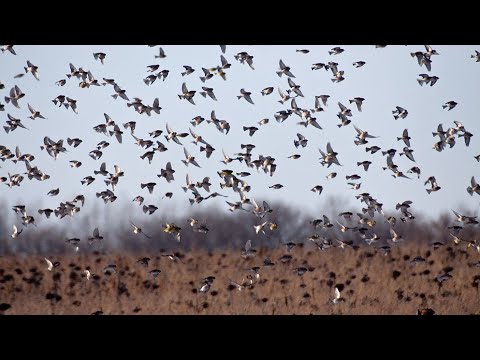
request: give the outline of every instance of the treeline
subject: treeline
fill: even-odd
[[[277,247],[288,242],[306,243],[308,238],[314,234],[329,237],[333,235],[340,239],[352,240],[361,246],[368,246],[358,232],[341,233],[335,220],[348,226],[366,226],[358,224],[358,218],[354,209],[351,222],[337,215],[344,210],[337,198],[330,198],[327,205],[313,214],[290,206],[285,203],[270,203],[273,212],[262,218],[256,217],[250,212],[238,210],[234,212],[210,206],[191,207],[184,213],[163,208],[151,216],[145,215],[138,225],[150,238],[134,233],[128,216],[137,210],[132,203],[123,205],[123,209],[107,216],[98,208],[83,213],[81,219],[75,219],[76,215],[57,221],[51,219],[43,221],[41,225],[37,227],[30,225],[26,228],[19,221],[20,215],[16,215],[6,206],[0,206],[0,255],[59,254],[74,252],[73,246],[65,242],[67,238],[75,237],[80,239],[79,253],[88,253],[96,250],[141,253],[154,253],[160,251],[184,252],[189,250],[201,248],[210,250],[219,249],[237,249],[240,254],[247,240],[251,239],[254,248],[265,247]],[[415,213],[415,220],[404,223],[400,220],[400,211],[389,214],[398,218],[394,229],[408,242],[415,243],[448,242],[452,240],[447,227],[454,223],[454,215],[446,213],[433,220]],[[384,246],[390,237],[389,230],[390,226],[383,217],[375,214],[376,225],[372,229],[381,239],[376,246]],[[88,239],[100,217],[104,220],[104,226],[99,226],[100,234],[105,238],[99,243],[88,244]],[[310,221],[321,218],[326,214],[335,226],[329,229],[314,228]],[[163,226],[166,222],[173,223],[180,227],[181,241],[177,241],[174,235],[163,232]],[[467,225],[461,232],[461,237],[468,240],[473,239],[478,235],[478,226]],[[208,229],[207,233],[195,232],[188,222],[188,218],[195,218]],[[16,238],[11,237],[13,216],[17,217],[15,222],[22,233]],[[264,233],[255,234],[254,226],[265,222]],[[278,227],[271,232],[269,223],[275,223]],[[252,206],[244,205],[248,210]]]

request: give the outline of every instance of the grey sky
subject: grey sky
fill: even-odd
[[[0,183],[0,197],[7,202],[1,205],[8,208],[17,203],[23,203],[36,214],[36,204],[55,209],[61,201],[71,200],[75,195],[84,194],[88,202],[78,217],[88,217],[93,204],[113,214],[136,195],[145,196],[145,204],[156,204],[161,209],[154,215],[166,219],[171,205],[178,211],[191,208],[187,198],[192,196],[181,191],[187,171],[195,181],[210,175],[213,190],[228,195],[233,202],[240,200],[232,190],[220,190],[217,171],[226,168],[253,173],[244,179],[253,187],[249,195],[261,200],[280,199],[309,211],[315,216],[328,213],[326,197],[342,195],[347,203],[347,210],[360,208],[353,195],[366,191],[383,203],[386,210],[407,199],[413,200],[412,212],[435,216],[444,210],[464,208],[476,213],[480,197],[468,195],[466,190],[472,175],[480,177],[474,155],[479,155],[477,113],[479,90],[480,64],[470,57],[479,46],[433,46],[441,55],[432,57],[432,74],[441,78],[434,86],[419,86],[416,80],[420,73],[427,73],[409,53],[424,50],[423,45],[376,48],[372,45],[344,47],[343,54],[330,56],[327,51],[337,45],[259,46],[228,46],[225,56],[232,65],[227,71],[227,82],[216,76],[204,85],[213,88],[218,101],[200,96],[202,68],[220,65],[220,46],[162,46],[168,56],[164,59],[154,59],[159,49],[144,46],[15,46],[17,57],[7,52],[0,54],[0,81],[6,85],[0,92],[5,111],[0,113],[4,124],[8,113],[21,120],[30,130],[19,128],[8,135],[1,129],[0,143],[14,151],[16,144],[25,153],[36,155],[33,163],[52,177],[44,182],[25,179],[20,186],[12,189]],[[217,117],[229,121],[232,127],[228,135],[221,134],[213,125],[205,122],[193,129],[216,149],[210,160],[187,138],[182,141],[203,168],[183,165],[183,147],[161,138],[169,151],[156,153],[151,165],[138,157],[146,151],[135,145],[125,128],[123,145],[94,131],[93,126],[105,122],[103,113],[109,114],[119,125],[128,121],[137,121],[136,136],[146,139],[154,129],[165,130],[166,121],[177,132],[187,132],[192,118],[199,115],[209,119],[211,110],[216,110]],[[288,89],[287,76],[277,77],[279,59],[289,66],[305,97],[296,99],[301,108],[313,108],[315,95],[327,94],[331,96],[324,112],[315,114],[323,130],[295,125],[301,119],[293,115],[280,125],[272,114],[291,105],[280,105],[277,88]],[[150,106],[156,96],[160,99],[161,114],[141,115],[126,106],[126,101],[112,98],[112,86],[79,88],[77,79],[70,79],[63,88],[54,84],[57,80],[66,79],[70,63],[91,71],[97,79],[114,78],[131,99],[137,96]],[[387,160],[378,152],[372,156],[365,152],[365,146],[354,146],[354,125],[380,138],[370,140],[367,146],[378,145],[384,150],[396,148],[395,162],[404,173],[413,166],[419,166],[422,172],[421,179],[394,179],[391,172],[381,170]],[[278,167],[273,177],[235,162],[226,166],[220,162],[222,147],[230,156],[239,151],[242,143],[256,144],[253,159],[259,154],[275,156]],[[82,186],[79,181],[99,168],[104,160],[111,172],[115,163],[126,172],[116,190],[117,202],[105,205],[94,194],[107,188],[101,176],[89,187]],[[468,148],[460,137],[454,148],[438,152],[431,148],[436,140],[431,136],[440,122],[446,130],[455,120],[459,120],[474,135]],[[85,141],[77,148],[67,147],[68,153],[61,154],[56,161],[39,148],[45,135],[55,140],[78,137]],[[346,72],[343,83],[331,83],[332,71],[311,70],[312,63],[334,61]],[[319,148],[324,149],[330,141],[343,167],[321,167]],[[158,80],[149,87],[141,80],[148,75],[146,65],[160,64],[159,70],[167,68],[171,72],[165,81]],[[416,164],[398,155],[405,144],[395,141],[406,127],[409,131]],[[79,114],[54,106],[51,100],[61,93],[77,100]],[[27,94],[20,102],[21,110],[5,103],[4,97],[15,83]],[[353,110],[352,124],[338,129],[338,100]],[[0,176],[25,172],[25,164],[8,161],[0,163]],[[156,176],[169,160],[176,171],[175,181],[169,184]],[[39,67],[40,82],[30,74],[18,79],[12,77],[22,71],[28,60]],[[102,139],[111,142],[101,159],[94,162],[88,155]],[[190,90],[196,90],[195,106],[178,98],[184,80]],[[236,61],[232,55],[244,50],[253,56],[255,70]],[[434,175],[442,189],[428,196],[423,183],[430,175]],[[360,191],[351,190],[344,177],[356,173],[362,176]],[[410,112],[406,119],[393,120],[392,111],[398,104]],[[307,148],[295,149],[293,142],[298,131],[309,140]],[[253,105],[236,98],[241,88],[252,92]],[[29,120],[28,103],[49,119]],[[348,100],[355,97],[366,98],[361,114]],[[152,196],[139,184],[150,180],[158,184]],[[106,52],[105,66],[94,60],[92,52]],[[135,213],[121,216],[126,218],[148,219],[138,206]],[[250,138],[241,126],[256,126],[261,129]],[[449,99],[458,102],[458,106],[449,112],[441,108]],[[372,160],[368,173],[356,165],[356,161]],[[228,210],[223,198],[218,197],[207,201]],[[183,65],[190,65],[196,70],[193,74],[182,77]],[[262,97],[259,91],[268,86],[276,87],[273,94]],[[82,160],[83,166],[78,169],[70,168],[68,160]],[[316,184],[324,185],[321,197],[309,190]],[[48,191],[60,186],[60,195],[52,198],[46,196]],[[338,172],[337,178],[327,181],[325,176],[332,171]],[[267,116],[270,124],[258,127],[257,122]],[[285,185],[281,190],[268,189],[275,182]],[[367,65],[357,69],[351,63],[364,60]],[[303,156],[298,160],[286,159],[295,152]],[[160,199],[168,191],[175,193],[172,199]],[[310,54],[301,54],[294,50],[308,48]],[[60,221],[64,223],[74,222],[75,218]],[[195,207],[208,206],[205,202]]]

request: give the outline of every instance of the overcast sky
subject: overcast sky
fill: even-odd
[[[326,200],[330,195],[344,198],[346,210],[359,209],[361,203],[353,197],[360,192],[368,192],[388,209],[405,200],[413,200],[412,212],[433,216],[451,209],[465,209],[475,214],[480,204],[478,195],[471,196],[465,191],[473,174],[480,180],[479,164],[474,158],[480,151],[477,119],[480,90],[480,64],[470,57],[480,46],[433,46],[441,55],[432,56],[432,74],[440,78],[434,86],[418,86],[419,73],[429,73],[409,53],[426,50],[423,45],[376,47],[372,45],[341,46],[345,51],[338,55],[329,55],[328,50],[337,45],[259,46],[227,46],[225,57],[233,66],[226,70],[227,81],[215,76],[204,84],[199,79],[203,67],[210,68],[220,64],[221,49],[218,45],[196,46],[163,45],[167,58],[154,59],[160,48],[145,46],[15,46],[17,57],[8,52],[0,53],[0,81],[6,86],[0,92],[5,111],[0,113],[4,126],[8,114],[21,119],[29,131],[21,128],[7,134],[1,129],[0,143],[14,151],[17,144],[23,153],[31,153],[37,158],[31,163],[52,177],[48,181],[24,180],[19,187],[10,188],[0,183],[1,206],[8,208],[19,203],[26,204],[40,224],[37,205],[53,208],[81,193],[87,197],[86,205],[78,217],[87,217],[95,204],[113,214],[137,195],[145,196],[145,204],[159,205],[163,214],[155,214],[165,219],[171,206],[178,211],[190,209],[189,196],[182,191],[187,171],[195,182],[210,175],[213,190],[228,195],[231,202],[240,200],[231,189],[220,189],[217,171],[225,168],[252,173],[245,180],[253,187],[249,195],[258,200],[280,199],[311,212],[313,218],[329,213]],[[184,166],[183,146],[158,138],[169,148],[166,152],[156,153],[151,165],[139,157],[146,151],[136,145],[125,128],[123,144],[94,131],[94,126],[105,122],[103,114],[108,113],[118,125],[130,121],[137,121],[136,136],[147,139],[149,132],[158,129],[165,130],[166,121],[176,132],[188,132],[191,118],[200,115],[209,120],[212,109],[216,111],[217,117],[229,121],[232,128],[228,135],[222,134],[211,124],[204,123],[192,129],[216,149],[209,160],[189,138],[181,140],[202,167]],[[296,125],[299,119],[295,114],[282,123],[277,123],[273,116],[275,112],[290,107],[279,103],[278,87],[285,91],[288,87],[286,76],[277,77],[280,58],[290,67],[305,97],[297,99],[298,107],[312,109],[316,95],[327,94],[331,96],[324,112],[315,114],[323,130]],[[150,106],[156,97],[160,99],[161,114],[141,115],[126,106],[126,101],[112,98],[112,86],[80,88],[77,79],[71,78],[63,88],[54,84],[67,76],[70,63],[91,71],[96,79],[113,78],[131,99],[138,97]],[[383,149],[398,149],[394,161],[404,173],[413,166],[421,167],[421,179],[409,173],[412,179],[393,179],[391,171],[382,171],[387,159],[379,152],[373,155],[365,152],[365,145],[356,146],[354,125],[378,137],[370,140],[367,146],[376,145]],[[105,160],[108,170],[113,172],[113,165],[119,165],[125,173],[116,190],[118,201],[105,205],[94,194],[107,188],[101,176],[89,187],[81,185],[80,180],[96,171]],[[254,143],[253,158],[270,155],[276,159],[277,169],[273,177],[239,163],[222,164],[222,147],[230,156],[241,151],[240,144]],[[436,140],[431,134],[441,122],[446,129],[457,119],[474,135],[468,148],[461,137],[454,147],[438,152],[431,148]],[[46,135],[55,140],[79,137],[84,141],[78,148],[67,147],[68,152],[60,154],[56,161],[40,148]],[[331,71],[311,70],[312,63],[335,61],[345,73],[343,82],[333,84]],[[330,141],[342,166],[321,167],[319,148],[324,149]],[[406,127],[409,131],[416,164],[398,155],[405,145],[396,139]],[[171,70],[167,78],[146,86],[142,79],[149,75],[147,65],[160,64],[160,69]],[[78,114],[54,105],[51,100],[62,94],[77,100]],[[352,109],[352,124],[338,129],[338,101]],[[27,95],[19,101],[20,109],[5,103],[4,97],[15,84]],[[8,161],[0,163],[0,176],[25,172],[25,164]],[[156,176],[169,160],[176,171],[175,181],[169,184]],[[111,143],[100,160],[92,160],[88,155],[102,139]],[[184,80],[190,90],[197,90],[194,105],[178,98]],[[40,82],[29,73],[15,80],[15,75],[24,71],[27,59],[39,67]],[[435,175],[441,190],[428,195],[423,182],[431,175]],[[233,58],[241,50],[253,55],[254,70]],[[362,175],[360,191],[350,189],[344,176],[353,174]],[[213,87],[218,101],[200,96],[201,85]],[[397,105],[409,110],[408,118],[394,120],[392,112]],[[298,131],[309,140],[307,147],[296,149],[293,143]],[[27,102],[42,113],[47,119],[30,120]],[[251,92],[255,106],[237,97],[242,87]],[[134,214],[119,214],[124,218],[147,219],[139,206]],[[355,97],[365,98],[361,114],[349,100]],[[158,183],[152,195],[139,184],[151,181]],[[242,130],[242,126],[257,126],[260,130],[252,137]],[[92,53],[101,51],[107,54],[104,65],[94,59]],[[225,199],[218,197],[206,202],[227,209]],[[457,101],[457,107],[450,111],[443,110],[441,105],[450,100]],[[355,163],[368,159],[372,164],[367,173]],[[182,77],[183,65],[190,65],[196,70],[193,74]],[[276,89],[271,95],[261,96],[261,90],[271,85]],[[69,160],[80,160],[84,165],[77,169],[69,167]],[[309,190],[317,184],[325,188],[320,196]],[[61,191],[57,197],[48,197],[47,192],[58,187]],[[337,179],[327,180],[324,176],[333,171],[338,173]],[[270,123],[262,127],[256,123],[263,118],[270,118]],[[281,190],[268,189],[277,182],[285,186]],[[172,199],[160,199],[168,191],[175,193]],[[362,60],[366,66],[355,68],[351,63]],[[300,160],[287,159],[291,154],[301,154]],[[307,55],[295,49],[310,49]],[[205,202],[193,207],[208,206]]]

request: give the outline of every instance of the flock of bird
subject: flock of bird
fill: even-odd
[[[209,120],[199,115],[193,118],[188,127],[177,122],[173,127],[167,122],[164,129],[154,129],[145,136],[136,133],[136,121],[118,123],[104,112],[105,121],[93,127],[92,131],[103,135],[108,139],[98,143],[95,148],[86,150],[92,161],[100,160],[112,141],[118,142],[131,141],[144,151],[139,157],[151,164],[156,155],[183,149],[184,159],[177,163],[168,161],[158,175],[159,181],[176,182],[174,168],[182,165],[200,167],[202,152],[208,161],[219,151],[197,132],[196,128],[205,122],[227,136],[232,128],[227,120],[221,119],[212,111]],[[228,211],[248,213],[257,218],[259,223],[252,230],[252,236],[276,232],[279,225],[270,218],[275,211],[266,201],[258,202],[249,194],[252,188],[245,179],[253,168],[273,178],[278,163],[273,155],[255,154],[255,144],[240,144],[240,151],[231,157],[222,149],[221,161],[225,166],[217,171],[221,193],[211,190],[213,180],[209,176],[195,182],[187,173],[182,190],[190,194],[189,205],[199,204],[215,197],[230,198],[225,201]],[[411,210],[411,199],[395,205],[399,216],[388,216],[384,213],[381,202],[369,193],[361,191],[361,175],[354,173],[345,177],[352,190],[359,190],[355,197],[363,206],[361,213],[343,212],[338,215],[344,220],[333,222],[325,215],[310,222],[312,234],[308,239],[320,250],[324,251],[332,247],[355,247],[354,241],[346,239],[356,233],[366,244],[375,246],[381,252],[388,254],[393,246],[404,239],[395,229],[397,221],[408,222],[416,219]],[[296,101],[305,96],[295,79],[294,70],[280,59],[276,74],[281,78],[286,78],[286,90],[278,88],[278,101],[286,107],[272,115],[279,124],[285,122],[292,116],[298,117],[298,125],[305,130],[304,134],[297,133],[293,145],[295,149],[305,148],[309,143],[306,132],[323,130],[317,116],[328,106],[338,107],[339,128],[349,126],[356,111],[361,112],[365,98],[355,97],[346,102],[330,103],[330,95],[322,94],[313,98],[314,108],[301,108]],[[217,101],[214,88],[205,86],[208,81],[217,76],[227,81],[229,67],[244,65],[255,71],[255,56],[243,51],[233,56],[232,65],[226,57],[226,45],[220,45],[218,64],[197,69],[185,64],[181,75],[185,80],[179,87],[178,98],[195,106],[197,91],[202,97]],[[70,63],[65,77],[54,83],[60,88],[68,82],[77,82],[80,88],[98,87],[113,89],[112,99],[123,102],[126,108],[149,117],[160,114],[162,109],[158,97],[150,104],[128,94],[115,79],[103,78],[101,82],[88,70]],[[420,179],[422,172],[415,160],[408,129],[395,139],[405,145],[399,154],[415,164],[409,169],[400,169],[395,162],[396,148],[384,149],[368,143],[377,137],[353,124],[356,133],[354,144],[359,147],[365,146],[365,152],[372,156],[379,151],[385,159],[383,170],[390,172],[393,178],[412,178],[406,174],[414,174]],[[36,155],[22,153],[18,145],[14,150],[0,144],[0,158],[3,163],[24,163],[25,172],[11,173],[0,178],[0,182],[11,188],[20,187],[26,176],[28,180],[47,181],[51,177],[34,165]],[[21,220],[22,228],[13,223],[11,237],[18,238],[25,229],[35,225],[34,212],[42,216],[71,217],[80,212],[86,200],[85,195],[78,195],[70,201],[60,202],[59,207],[31,210],[25,204],[12,207]],[[12,108],[22,109],[27,106],[30,120],[48,119],[28,102],[26,94],[15,84],[4,97],[5,104],[0,103],[0,111],[6,111],[8,119],[3,127],[7,136],[21,128],[28,131],[26,123],[10,114]],[[125,173],[119,165],[110,166],[103,161],[95,172],[79,181],[83,187],[102,181],[108,187],[95,193],[105,204],[118,200],[115,191]],[[440,123],[433,135],[436,139],[432,148],[439,152],[453,147],[463,138],[465,146],[469,146],[473,135],[457,120],[446,131]],[[427,73],[419,74],[418,85],[434,86],[440,80],[438,76],[429,75],[436,56],[442,56],[427,44],[424,49],[410,54]],[[63,154],[80,146],[84,140],[79,138],[53,139],[46,135],[40,149],[56,160]],[[480,240],[463,239],[461,235],[463,227],[479,224],[475,216],[462,215],[454,210],[455,222],[449,229],[454,243],[464,243],[480,252]],[[334,59],[340,57],[345,50],[339,46],[327,52],[332,58],[330,62],[312,64],[311,70],[331,71],[333,84],[346,81],[346,73]],[[169,70],[161,68],[160,62],[168,56],[161,46],[154,58],[159,63],[147,66],[144,84],[149,87],[156,81],[165,81],[169,75]],[[319,150],[321,166],[333,169],[326,177],[328,182],[336,177],[335,167],[341,166],[341,155],[334,150],[334,145],[329,142]],[[260,266],[251,267],[247,282],[229,281],[240,290],[259,279],[261,268],[276,265],[267,257]],[[59,95],[52,100],[53,105],[78,114],[84,105],[65,95]],[[254,105],[256,96],[275,96],[273,86],[266,86],[258,95],[241,88],[236,98]],[[40,70],[31,61],[27,61],[24,71],[13,77],[18,78],[31,74],[36,81],[40,81]],[[154,204],[146,204],[143,195],[133,198],[145,215],[152,215],[159,208]],[[376,232],[376,214],[390,226],[390,237],[382,239]],[[180,242],[183,228],[173,223],[165,223],[162,230]],[[209,233],[208,225],[190,217],[187,226],[196,233]],[[240,255],[245,258],[253,258],[257,255],[251,240],[247,240]],[[189,76],[200,72],[201,90],[193,90],[187,85]],[[208,276],[199,282],[199,291],[206,294],[214,283],[215,277]],[[442,190],[433,175],[425,181],[427,194]],[[269,124],[269,118],[259,120],[258,126],[242,126],[251,138],[262,126]],[[480,194],[480,186],[473,176],[465,191],[472,196]],[[408,116],[408,110],[399,106],[392,110],[393,120],[400,121]],[[91,245],[102,241],[101,231],[96,227],[86,241]],[[277,260],[286,264],[292,260],[291,251],[297,243],[286,243],[287,253]],[[92,56],[103,65],[108,67],[108,55],[99,51]],[[78,238],[66,239],[66,244],[79,252],[82,241]],[[146,189],[151,195],[159,182],[140,183],[140,189]],[[4,45],[1,49],[5,56],[17,54],[13,45]],[[131,221],[132,233],[150,238],[139,226]],[[367,173],[373,162],[366,160],[355,163]],[[458,104],[452,100],[440,105],[447,111],[453,110]],[[244,171],[236,172],[228,168],[233,161],[244,166]],[[182,142],[189,138],[196,147],[196,151],[189,151]],[[44,258],[50,272],[61,263]],[[333,303],[345,301],[336,287]],[[116,271],[116,265],[109,264],[102,270],[108,274]],[[302,276],[307,270],[304,266],[293,269],[295,275]],[[319,184],[311,188],[312,192],[322,195],[323,186]],[[161,273],[161,269],[152,269],[147,272],[156,279]],[[352,64],[354,70],[367,65],[365,61],[357,61]],[[82,167],[82,161],[69,160],[71,168]],[[449,279],[452,275],[440,274],[436,279],[440,283]],[[149,257],[144,257],[138,261],[148,269]],[[175,254],[164,254],[173,261],[182,262]],[[470,58],[480,62],[480,54],[477,50]],[[48,196],[58,196],[60,188],[49,191]],[[281,189],[282,183],[274,183],[270,188]],[[298,54],[307,54],[309,49],[297,49]],[[293,160],[300,158],[300,153],[288,157]],[[86,280],[90,279],[90,270],[85,270]],[[170,198],[175,194],[168,192],[163,196]],[[341,235],[334,234],[334,230],[340,230]],[[0,81],[0,90],[6,88]],[[387,45],[375,45],[380,49]],[[480,154],[474,158],[480,162]],[[436,242],[436,248],[444,244]]]

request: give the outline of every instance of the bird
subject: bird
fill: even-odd
[[[33,65],[28,59],[27,62],[27,67],[24,67],[25,71],[25,73],[31,72],[33,76],[34,76],[37,81],[39,81],[38,66]]]
[[[417,315],[427,316],[431,316],[435,314],[435,311],[433,309],[429,308],[425,308],[421,309],[418,309],[417,311]]]
[[[1,49],[2,53],[6,52],[4,51],[9,51],[11,54],[16,55],[17,55],[14,49],[13,50],[14,45],[3,45],[3,47]]]
[[[357,61],[353,63],[353,67],[354,66],[357,68],[359,68],[365,65],[367,63],[364,61]]]
[[[290,67],[285,65],[281,59],[279,61],[279,68],[281,68],[277,71],[276,72],[279,77],[280,77],[283,75],[285,75],[289,77],[295,78],[295,77],[290,71]]]
[[[266,222],[261,223],[263,224],[255,225],[253,226],[255,230],[256,234],[259,234],[257,233],[262,232],[265,236],[265,233],[263,229],[263,227],[268,223]]]
[[[85,276],[88,282],[89,279],[90,280],[91,275],[92,275],[88,269],[87,269],[85,270],[84,271]]]
[[[250,258],[254,257],[257,251],[256,250],[252,248],[251,240],[247,240],[247,241],[244,247],[244,251],[242,251],[241,256],[244,258]]]
[[[217,100],[214,93],[213,92],[213,88],[210,88],[202,86],[203,91],[199,93],[204,97],[205,99],[207,95],[214,100],[217,101]]]
[[[47,269],[48,271],[52,271],[53,269],[54,268],[60,266],[60,263],[57,261],[53,263],[49,260],[49,259],[45,258],[44,259],[46,262],[48,266]]]
[[[192,66],[187,65],[183,65],[183,66],[185,70],[184,72],[181,72],[182,77],[190,74],[194,72],[196,70],[191,67]]]
[[[359,112],[363,111],[362,110],[361,107],[365,99],[361,97],[356,97],[348,101],[351,103],[355,103]]]
[[[98,53],[93,53],[93,56],[95,60],[100,60],[103,66],[104,62],[105,58],[106,58],[106,54],[102,52],[96,52]]]
[[[402,107],[396,106],[396,110],[392,111],[392,114],[394,114],[395,121],[396,120],[399,118],[405,119],[408,115],[408,111]]]
[[[25,95],[17,85],[13,86],[15,87],[12,87],[9,93],[9,96],[5,96],[4,98],[6,103],[12,103],[15,107],[20,108],[18,101],[19,100],[25,96]]]
[[[159,55],[155,55],[155,58],[159,58],[162,59],[166,57],[167,57],[162,47],[160,47],[159,50]]]
[[[406,146],[409,147],[411,146],[410,143],[411,138],[410,137],[408,133],[408,129],[404,129],[401,137],[397,137],[397,141],[403,140]]]
[[[247,131],[249,132],[249,136],[253,136],[255,133],[255,132],[259,130],[257,127],[251,126],[249,127],[243,126],[243,131]]]
[[[407,148],[409,147],[404,147],[402,152],[399,154],[400,156],[404,155],[410,160],[414,162],[415,162],[415,160],[412,153],[414,152],[414,150]]]
[[[391,240],[394,243],[404,240],[402,236],[397,234],[393,228],[390,228],[389,230],[391,237],[390,241]]]
[[[345,299],[341,297],[341,294],[339,289],[337,288],[339,287],[335,287],[335,296],[333,300],[332,299],[333,304],[337,304],[343,302],[345,302]]]
[[[103,236],[100,236],[98,227],[97,229],[96,227],[93,232],[93,236],[89,236],[88,239],[89,243],[91,244],[96,241],[101,242],[99,241],[103,240]]]
[[[144,233],[141,228],[137,226],[132,222],[130,221],[131,226],[132,224],[133,229],[133,233],[136,234],[143,234],[145,237],[150,239],[151,237]]]
[[[194,94],[195,96],[196,91],[192,90],[193,91],[189,91],[187,87],[185,81],[182,85],[182,94],[181,94],[177,96],[181,99],[184,99],[188,101],[192,104],[195,105],[195,103],[193,100]]]
[[[247,92],[246,90],[242,88],[240,91],[240,94],[242,94],[236,97],[239,99],[243,98],[247,101],[252,104],[254,104],[254,103],[250,96],[251,94],[251,92]]]
[[[448,108],[448,111],[452,110],[454,108],[458,105],[458,103],[452,100],[447,102],[441,107],[444,109]]]
[[[475,179],[474,176],[472,176],[471,181],[471,186],[469,186],[467,187],[467,191],[469,195],[473,196],[473,193],[478,193],[476,194],[480,195],[480,185],[477,184]]]
[[[264,96],[268,95],[272,93],[274,89],[273,87],[266,87],[268,88],[264,88],[261,92],[262,96]]]
[[[337,55],[342,53],[343,51],[344,53],[344,49],[343,49],[339,47],[335,47],[333,48],[329,51],[327,52],[331,55]]]
[[[282,184],[275,184],[271,186],[268,187],[271,188],[276,189],[280,189],[284,187]]]
[[[23,230],[22,228],[19,232],[16,225],[14,223],[13,228],[13,230],[11,236],[13,238],[18,238],[19,236],[23,231]]]
[[[201,166],[196,162],[195,157],[190,154],[186,149],[184,146],[184,153],[186,160],[182,160],[182,161],[188,168],[188,164],[191,164],[195,166],[200,168]]]
[[[306,147],[308,143],[308,139],[305,138],[302,134],[298,133],[297,134],[298,140],[294,140],[294,145],[297,149],[300,145],[301,146],[304,148]]]
[[[471,58],[474,58],[476,62],[480,62],[480,52],[476,50],[475,49],[475,54],[473,54],[472,53]],[[3,49],[2,50],[3,52]]]

